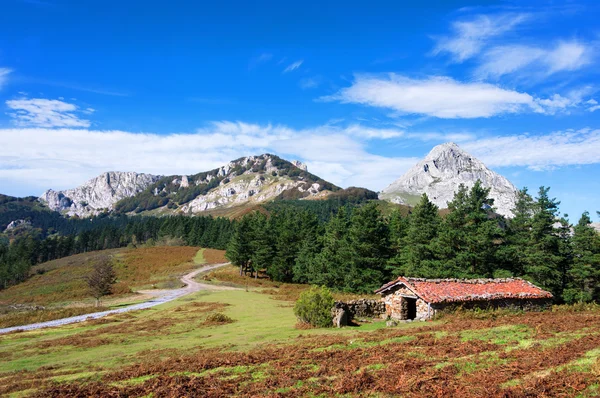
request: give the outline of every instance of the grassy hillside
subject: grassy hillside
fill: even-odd
[[[205,397],[236,396],[359,396],[540,396],[597,396],[600,365],[600,309],[592,307],[575,312],[573,307],[559,308],[552,312],[519,314],[503,312],[449,316],[439,321],[407,323],[395,328],[385,328],[384,322],[368,323],[356,328],[297,330],[290,302],[277,300],[278,295],[267,295],[251,288],[200,293],[152,309],[66,327],[0,336],[0,394],[19,393],[25,396],[36,393],[40,396],[122,396],[141,397],[153,392],[155,396],[180,396],[192,392]],[[217,313],[225,315],[223,322],[206,321]]]
[[[97,311],[93,305],[94,301],[90,296],[84,277],[90,272],[94,263],[103,257],[109,256],[113,258],[118,281],[113,290],[114,294],[103,299],[104,306],[119,306],[129,302],[143,300],[145,296],[134,294],[138,289],[165,288],[177,288],[181,286],[180,276],[196,268],[200,264],[225,262],[224,251],[191,247],[149,247],[134,249],[117,249],[85,253],[47,262],[33,267],[31,277],[27,281],[0,291],[0,327],[5,327],[54,319]],[[45,310],[34,309],[40,306]]]

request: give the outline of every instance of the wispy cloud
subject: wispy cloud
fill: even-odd
[[[303,63],[305,61],[301,60],[298,60],[287,66],[283,71],[283,73],[287,73],[298,69]]]
[[[70,82],[58,81],[36,78],[27,77],[27,78],[22,79],[29,83],[44,85],[48,86],[65,88],[73,90],[86,92],[108,96],[127,97],[132,95],[130,92],[110,89],[112,88],[99,87],[92,85],[83,85],[78,83]]]
[[[81,119],[75,114],[80,111],[76,105],[58,100],[41,99],[19,99],[6,101],[7,107],[14,111],[7,114],[12,117],[15,124],[19,126],[30,126],[51,128],[60,127],[89,127],[91,124],[89,120]],[[90,114],[95,111],[91,108],[86,108],[83,113]]]
[[[435,76],[424,79],[413,79],[394,74],[389,74],[385,76],[356,75],[355,80],[351,86],[343,89],[334,95],[321,97],[321,100],[361,104],[376,107],[391,109],[401,114],[416,114],[448,119],[489,117],[509,113],[532,112],[552,114],[575,104],[572,100],[556,95],[547,99],[538,99],[529,94],[503,88],[492,84],[473,82],[466,83],[457,81],[448,77]]]
[[[541,72],[543,77],[559,72],[576,70],[590,63],[592,55],[592,47],[579,41],[571,41],[560,41],[548,48],[524,45],[510,45],[494,47],[488,50],[482,55],[481,64],[476,70],[476,76],[483,78],[498,78],[505,75],[529,69],[536,73]]]
[[[6,83],[8,79],[8,76],[11,72],[11,70],[7,68],[0,68],[0,88],[1,90]]]
[[[450,54],[455,62],[462,62],[478,54],[490,39],[501,36],[512,30],[519,25],[530,19],[531,15],[524,13],[503,13],[494,15],[477,15],[469,19],[465,19],[453,22],[451,28],[453,34],[437,38],[437,43],[433,51],[434,54],[446,53]]]
[[[273,54],[269,53],[263,53],[251,58],[249,62],[248,69],[250,70],[254,69],[260,65],[265,63],[269,61],[273,58]]]
[[[600,163],[600,130],[586,129],[574,130],[559,131],[541,135],[519,135],[495,137],[473,141],[461,145],[468,151],[482,160],[489,166],[525,166],[531,169],[538,170],[571,165],[579,165]]]
[[[321,76],[314,76],[312,77],[308,77],[304,78],[299,81],[299,86],[304,90],[314,88],[316,88],[320,86],[323,80]]]

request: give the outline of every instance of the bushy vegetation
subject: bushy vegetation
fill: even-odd
[[[317,327],[332,327],[332,322],[331,311],[334,304],[334,299],[330,291],[325,287],[318,287],[314,286],[301,294],[294,307],[294,313],[300,322]]]

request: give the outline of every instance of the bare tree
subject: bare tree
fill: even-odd
[[[100,306],[100,299],[104,296],[112,293],[112,287],[116,282],[116,272],[115,272],[110,258],[107,256],[99,259],[94,265],[93,269],[90,274],[85,278],[92,295],[96,300],[96,307]]]

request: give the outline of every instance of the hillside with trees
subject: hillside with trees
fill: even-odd
[[[438,209],[425,195],[406,217],[398,209],[385,218],[375,202],[353,207],[343,206],[325,223],[308,210],[274,212],[271,218],[259,213],[250,214],[236,224],[228,249],[228,257],[250,275],[263,269],[272,279],[284,282],[296,282],[327,286],[336,290],[367,293],[398,275],[432,278],[471,278],[522,277],[552,292],[558,302],[600,301],[600,237],[592,227],[589,213],[584,213],[574,227],[565,216],[559,217],[557,200],[549,196],[549,188],[541,187],[535,199],[525,189],[520,192],[513,219],[506,219],[492,212],[493,201],[488,197],[489,191],[478,183],[471,189],[461,186],[449,206],[449,213],[443,218]]]
[[[175,240],[179,244],[228,250],[227,257],[240,268],[240,273],[255,277],[263,273],[276,281],[323,285],[337,291],[368,293],[398,275],[435,278],[522,277],[552,292],[558,302],[596,301],[600,300],[600,235],[592,228],[589,213],[584,213],[575,225],[559,213],[560,202],[550,196],[549,188],[541,187],[534,198],[526,189],[520,191],[513,218],[507,219],[493,212],[493,200],[489,198],[489,191],[478,183],[471,189],[461,186],[443,214],[424,194],[415,208],[390,208],[371,198],[370,190],[344,195],[343,190],[326,200],[276,200],[234,221],[226,218],[174,216],[155,217],[102,215],[88,219],[64,218],[53,212],[30,208],[30,204],[0,212],[7,219],[23,218],[30,222],[30,227],[0,241],[0,286],[4,287],[27,280],[30,267],[35,264],[83,252]]]

